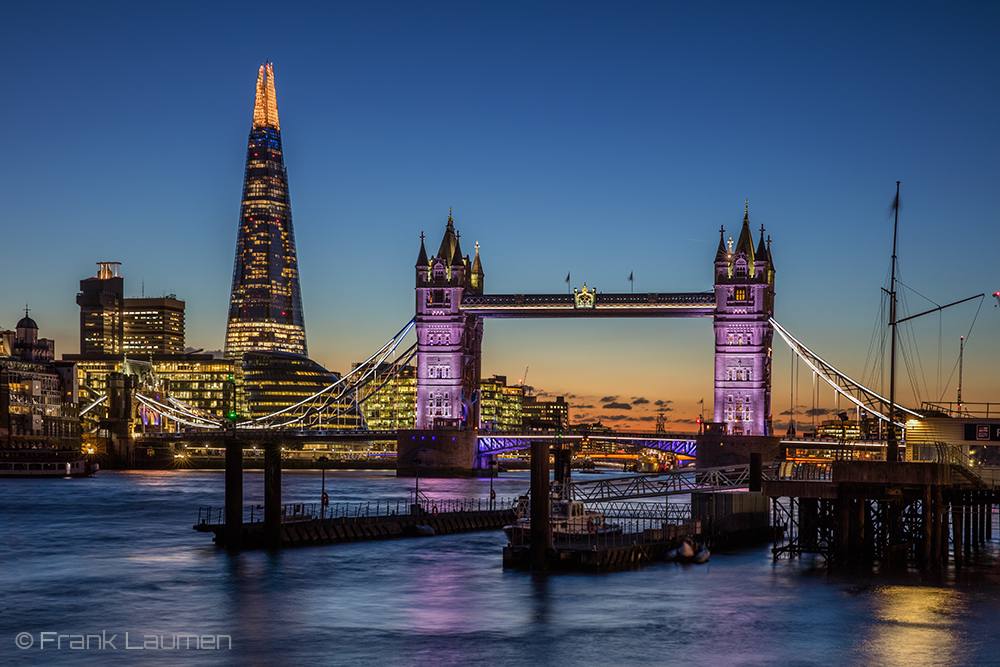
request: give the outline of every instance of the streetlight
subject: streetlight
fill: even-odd
[[[491,455],[489,459],[488,465],[490,470],[490,504],[489,506],[491,511],[494,509],[495,493],[493,486],[493,481],[495,474],[494,469],[497,465],[496,459]]]
[[[328,461],[328,457],[322,456],[318,459],[321,469],[321,519],[325,517],[325,508],[329,503],[329,499],[325,491],[325,472],[326,464]]]
[[[419,448],[416,452],[416,454],[412,460],[414,466],[415,476],[415,491],[414,502],[411,508],[411,514],[421,514],[419,491],[419,466],[423,463],[418,454],[424,448]]]

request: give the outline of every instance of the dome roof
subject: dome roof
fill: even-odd
[[[27,316],[25,316],[16,324],[16,329],[33,329],[37,330],[38,327],[34,320]]]

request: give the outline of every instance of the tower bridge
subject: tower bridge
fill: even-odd
[[[459,232],[450,213],[438,252],[429,256],[423,233],[415,267],[417,358],[417,401],[414,431],[401,432],[397,445],[399,473],[414,473],[414,459],[441,469],[459,470],[483,465],[483,453],[502,445],[489,444],[486,451],[475,441],[493,436],[477,436],[484,319],[496,318],[713,318],[715,347],[715,387],[714,420],[721,431],[733,435],[772,437],[771,382],[775,271],[768,240],[761,226],[759,243],[755,249],[747,205],[737,243],[727,242],[723,226],[714,262],[714,290],[697,293],[604,294],[585,285],[569,294],[486,294],[484,287],[485,274],[478,243],[473,258],[462,255]],[[424,434],[428,429],[442,434],[431,448]]]
[[[476,468],[485,468],[495,453],[527,448],[531,441],[551,437],[536,432],[502,433],[480,431],[479,402],[484,321],[488,319],[557,318],[712,318],[715,354],[713,423],[707,435],[614,433],[599,435],[603,439],[690,455],[696,453],[698,441],[711,443],[709,464],[727,464],[743,459],[749,450],[777,453],[779,439],[773,434],[771,408],[771,347],[775,330],[809,367],[845,397],[885,421],[889,401],[851,379],[818,356],[774,320],[775,272],[769,241],[762,226],[755,248],[747,207],[736,243],[722,229],[713,267],[713,290],[703,292],[603,293],[585,285],[568,294],[487,294],[484,287],[485,276],[478,243],[472,258],[462,255],[459,232],[450,213],[438,252],[429,256],[423,233],[415,269],[415,317],[364,362],[326,388],[292,406],[239,424],[240,438],[314,441],[396,438],[400,474],[415,474],[418,458],[421,474],[467,474]],[[414,430],[374,433],[363,428],[344,432],[336,427],[347,409],[358,412],[364,397],[384,386],[412,359],[416,360],[416,413]],[[144,408],[205,434],[231,433],[232,424],[167,396],[146,396],[140,391],[135,396]],[[598,438],[597,434],[563,431],[563,443]],[[896,414],[919,418],[918,412],[897,405]],[[411,330],[417,335],[415,343],[404,342]],[[727,452],[736,458],[718,458]]]

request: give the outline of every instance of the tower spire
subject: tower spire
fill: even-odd
[[[253,122],[253,128],[267,127],[280,130],[278,118],[272,63],[266,62],[259,67],[257,82]]]

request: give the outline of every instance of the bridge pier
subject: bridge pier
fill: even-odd
[[[408,477],[416,476],[418,465],[420,477],[471,477],[486,467],[481,465],[477,469],[477,431],[471,430],[419,429],[413,430],[399,430],[397,438],[397,476]]]
[[[242,443],[235,437],[228,437],[225,444],[225,544],[228,549],[237,551],[241,549],[242,543],[243,505],[243,468]]]
[[[264,487],[265,514],[264,521],[264,545],[270,549],[277,549],[281,547],[282,518],[281,513],[281,449],[279,443],[269,442],[264,445]]]
[[[549,478],[549,463],[550,453],[548,441],[536,441],[531,443],[530,519],[531,523],[530,534],[530,566],[533,571],[544,571],[548,569],[548,554],[553,545],[550,520],[549,495],[550,491]]]
[[[701,468],[753,464],[753,455],[759,455],[762,461],[773,461],[779,457],[781,438],[776,436],[749,436],[708,433],[696,436],[696,467]]]

